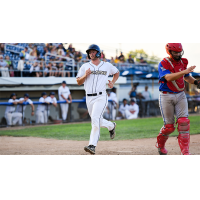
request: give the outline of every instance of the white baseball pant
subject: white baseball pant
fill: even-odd
[[[87,96],[86,99],[87,106],[89,114],[91,118],[92,124],[92,129],[91,131],[89,145],[97,146],[98,141],[100,137],[100,127],[106,128],[110,131],[113,130],[114,126],[115,125],[111,122],[104,119],[103,118],[103,114],[105,110],[108,103],[108,99],[107,94],[101,94],[103,95],[93,96]]]
[[[5,117],[8,125],[14,125],[18,123],[20,123],[20,119],[22,118],[22,113],[17,112],[11,113],[7,112],[6,114],[5,112]]]
[[[129,110],[125,110],[125,118],[131,120],[129,119],[134,119],[138,118],[138,114],[136,113],[132,114]]]
[[[68,110],[69,104],[65,103],[64,104],[60,104],[61,108],[62,115],[62,119],[65,121],[67,118]]]
[[[41,112],[43,111],[36,111],[36,121],[37,125],[39,123],[47,123],[48,121],[47,111],[45,110],[46,111]]]

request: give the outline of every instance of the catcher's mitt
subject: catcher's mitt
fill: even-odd
[[[197,84],[197,88],[200,89],[200,78],[199,80],[195,80],[194,83],[196,86]]]

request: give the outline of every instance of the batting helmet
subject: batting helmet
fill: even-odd
[[[97,52],[96,57],[99,58],[100,58],[101,54],[101,51],[99,46],[94,44],[90,45],[89,47],[86,51],[87,54],[89,59],[91,59],[89,55],[89,51],[92,50],[96,50]]]

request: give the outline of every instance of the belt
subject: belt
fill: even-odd
[[[176,94],[172,92],[160,91],[161,93],[166,94]]]
[[[100,93],[87,94],[87,96],[96,96],[99,95],[97,94],[102,95],[102,92],[98,92]]]

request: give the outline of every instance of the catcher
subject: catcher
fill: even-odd
[[[159,104],[164,123],[164,125],[161,129],[159,134],[157,137],[157,144],[156,146],[160,155],[167,155],[168,151],[165,148],[165,144],[169,137],[169,135],[175,131],[175,127],[178,123],[178,133],[179,131],[178,141],[181,151],[182,155],[190,155],[189,151],[190,135],[190,121],[188,118],[188,105],[186,96],[184,91],[185,85],[184,80],[189,83],[197,85],[197,88],[200,89],[200,80],[197,80],[188,74],[193,72],[196,66],[192,66],[187,69],[188,61],[186,58],[182,58],[184,52],[181,43],[168,43],[166,46],[166,50],[169,57],[165,58],[160,62],[158,67],[159,73],[159,79],[160,85],[159,89],[160,93],[159,98]],[[175,125],[175,120],[174,115],[176,115],[176,123]]]

